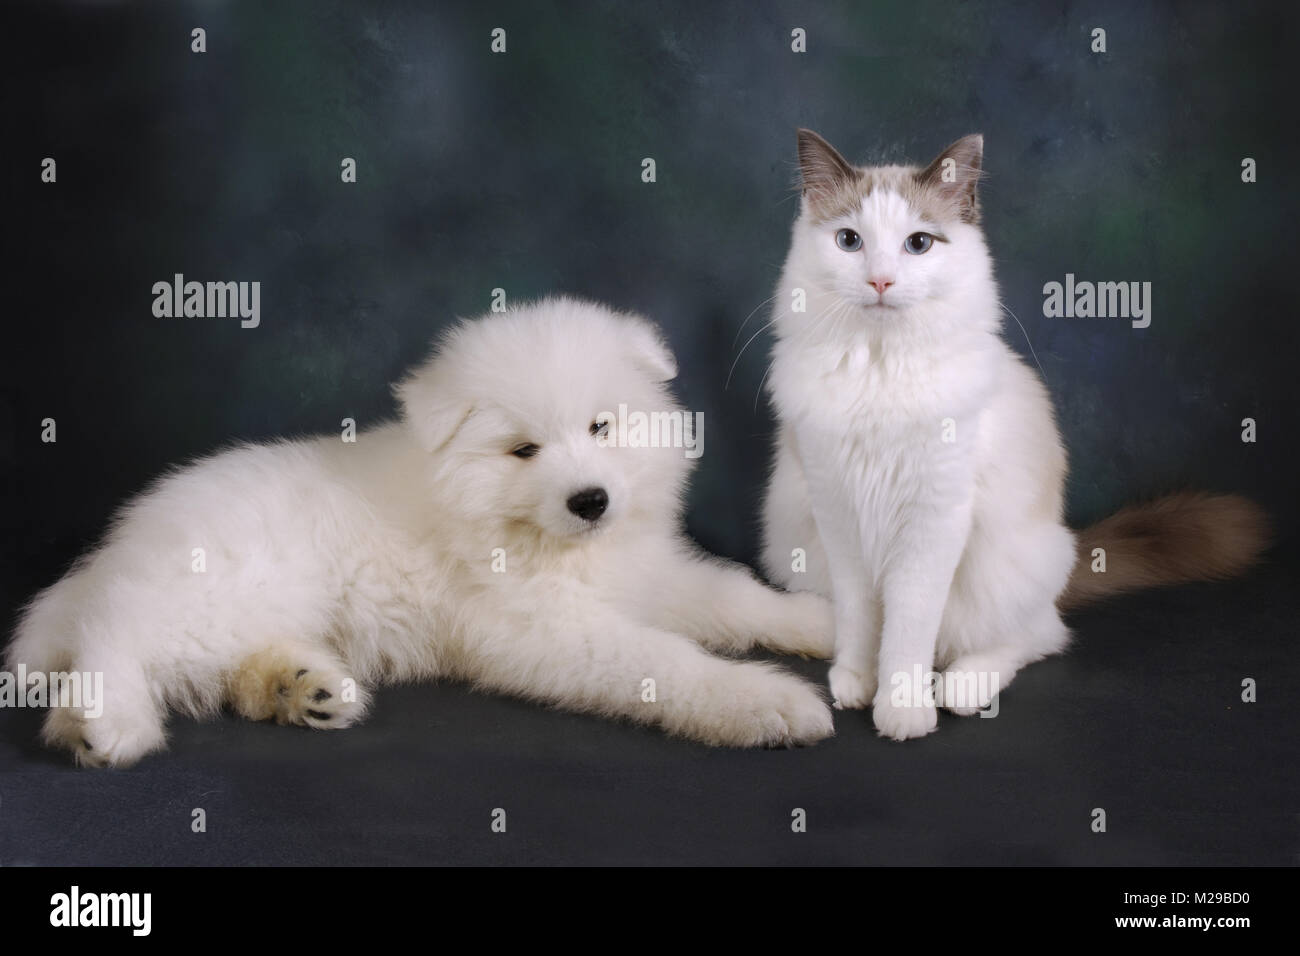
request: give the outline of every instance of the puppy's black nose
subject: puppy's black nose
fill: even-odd
[[[588,521],[595,521],[606,511],[609,501],[607,493],[603,488],[595,487],[581,490],[567,499],[567,507],[570,512]]]

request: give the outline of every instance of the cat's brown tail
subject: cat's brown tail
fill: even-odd
[[[1238,496],[1191,492],[1169,495],[1144,504],[1129,506],[1077,533],[1078,557],[1066,589],[1056,603],[1063,612],[1117,594],[1151,587],[1234,577],[1254,565],[1272,540],[1267,514],[1251,500]],[[1105,572],[1093,571],[1093,551],[1099,547],[1105,550]]]

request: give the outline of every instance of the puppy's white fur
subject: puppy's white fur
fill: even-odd
[[[772,666],[714,656],[758,647],[824,657],[833,649],[832,613],[821,597],[770,591],[743,568],[703,555],[679,533],[682,493],[690,463],[681,449],[605,447],[590,432],[597,414],[618,409],[673,410],[674,359],[651,323],[563,297],[462,324],[444,337],[431,359],[397,386],[401,420],[359,434],[354,444],[333,437],[240,446],[167,475],[123,509],[104,541],[27,608],[6,658],[12,669],[103,671],[105,704],[98,720],[66,708],[50,710],[44,736],[91,765],[126,765],[162,745],[169,710],[202,716],[229,702],[242,714],[326,728],[347,726],[365,713],[369,688],[380,682],[446,677],[568,708],[651,724],[713,745],[755,746],[811,742],[832,734],[831,713],[814,687]],[[567,498],[591,486],[607,489],[609,508],[595,523],[569,513]],[[541,448],[526,461],[510,453],[525,441]],[[196,572],[195,549],[202,549],[205,568]]]

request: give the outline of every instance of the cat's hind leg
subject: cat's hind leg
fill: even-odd
[[[949,661],[940,675],[936,690],[937,704],[958,716],[970,716],[987,709],[998,694],[1007,687],[1021,668],[1063,649],[1069,641],[1069,633],[1054,605],[1050,605],[1033,615],[1023,638],[1008,643],[997,643],[960,653]]]
[[[987,519],[974,527],[950,592],[940,632],[937,659],[941,676],[936,694],[943,697],[939,705],[961,716],[984,710],[1022,667],[1065,649],[1070,635],[1054,603],[1064,587],[1075,561],[1074,538],[1067,528],[1053,521],[1013,525]]]
[[[782,426],[778,432],[773,469],[764,496],[762,507],[762,539],[761,566],[769,581],[790,591],[813,591],[829,599],[833,594],[828,560],[813,513],[808,483],[788,426]]]

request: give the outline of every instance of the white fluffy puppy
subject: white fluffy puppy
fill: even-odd
[[[332,437],[236,447],[168,474],[122,510],[103,543],[27,607],[7,656],[9,666],[49,672],[103,672],[105,704],[98,719],[68,706],[50,709],[43,736],[87,764],[121,766],[163,746],[168,711],[202,715],[229,704],[242,716],[337,729],[361,718],[373,684],[444,676],[572,709],[633,720],[714,745],[757,746],[813,742],[833,733],[830,711],[815,687],[772,666],[714,656],[756,646],[826,658],[833,649],[833,618],[823,598],[770,591],[743,568],[701,554],[680,532],[681,498],[690,463],[681,448],[619,447],[604,435],[596,418],[623,405],[646,412],[678,409],[665,383],[675,377],[675,360],[652,324],[593,304],[560,298],[458,325],[445,336],[431,358],[396,387],[401,420],[359,433],[354,444]]]

